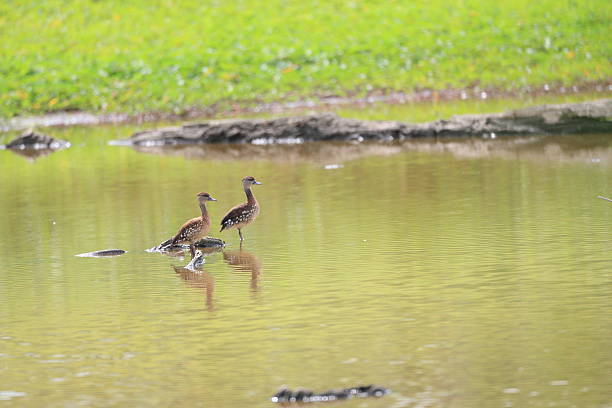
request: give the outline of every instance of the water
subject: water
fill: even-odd
[[[612,205],[596,196],[612,196],[612,135],[421,141],[398,144],[310,144],[299,146],[218,146],[136,151],[128,147],[107,146],[105,141],[128,136],[135,127],[58,128],[49,133],[74,143],[71,148],[32,161],[8,151],[0,151],[0,403],[8,407],[141,406],[270,407],[269,397],[282,385],[320,390],[374,383],[391,388],[393,393],[381,399],[361,399],[332,405],[347,407],[603,407],[612,404]],[[250,174],[265,184],[253,187],[263,209],[256,222],[244,230],[246,240],[241,249],[236,231],[211,233],[228,241],[226,250],[208,255],[202,274],[180,268],[190,260],[143,251],[174,234],[183,221],[198,214],[196,192],[207,191],[220,201],[208,204],[215,226],[229,207],[244,200],[239,179]],[[80,258],[73,255],[109,248],[126,249],[126,255],[110,258]]]

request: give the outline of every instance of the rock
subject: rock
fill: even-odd
[[[75,255],[75,256],[82,257],[101,257],[118,256],[123,254],[127,252],[127,251],[120,249],[106,249],[108,250],[103,250],[85,253]]]
[[[195,243],[195,247],[200,248],[225,247],[225,242],[222,240],[217,238],[211,237],[206,237]]]
[[[488,134],[503,135],[512,134],[581,133],[612,132],[612,98],[595,101],[570,104],[546,105],[510,111],[504,113],[454,116],[447,120],[442,120],[421,124],[411,124],[394,121],[370,121],[341,118],[332,114],[323,114],[272,119],[252,119],[220,120],[194,124],[141,131],[131,136],[125,143],[142,147],[192,144],[201,143],[245,143],[260,144],[283,143],[299,143],[307,141],[354,141],[373,140],[384,141],[409,138],[448,136],[480,136]]]
[[[339,390],[332,390],[321,393],[315,393],[309,390],[301,390],[295,391],[285,388],[281,388],[275,395],[271,397],[271,401],[282,404],[295,403],[299,404],[313,402],[329,402],[354,398],[374,397],[379,398],[391,392],[389,389],[372,385],[361,386]]]
[[[185,266],[186,269],[193,270],[199,269],[204,265],[205,261],[204,255],[200,250],[196,250],[194,258]]]
[[[52,150],[56,150],[66,148],[70,146],[69,142],[63,140],[55,139],[47,135],[36,132],[32,130],[26,130],[22,135],[8,143],[4,148],[13,149]]]
[[[225,242],[220,239],[212,237],[206,237],[195,243],[195,247],[200,248],[209,249],[219,249],[225,247]],[[145,251],[150,252],[166,252],[176,250],[181,250],[188,249],[190,246],[181,244],[171,245],[170,244],[172,237],[160,243],[157,247],[150,248]]]

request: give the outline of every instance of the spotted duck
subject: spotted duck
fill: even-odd
[[[255,180],[251,175],[242,179],[243,188],[247,198],[247,202],[243,204],[240,204],[230,209],[221,221],[221,231],[237,228],[241,242],[244,239],[241,230],[243,228],[255,220],[259,213],[260,209],[259,205],[251,190],[251,185],[260,185],[261,183]]]
[[[192,260],[195,256],[195,243],[206,236],[209,232],[211,221],[206,206],[206,201],[218,201],[207,193],[201,192],[197,194],[197,196],[202,216],[191,219],[184,223],[175,236],[170,240],[170,245],[183,244],[189,244]]]

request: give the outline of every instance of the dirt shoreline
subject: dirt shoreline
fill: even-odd
[[[530,97],[543,95],[560,96],[583,93],[601,93],[602,98],[612,93],[612,83],[606,82],[579,83],[572,86],[553,86],[545,85],[514,90],[484,89],[477,86],[463,89],[431,90],[421,90],[410,93],[377,90],[364,97],[327,95],[317,95],[296,101],[282,101],[266,103],[259,101],[245,101],[239,102],[221,101],[208,107],[189,107],[178,113],[153,111],[133,114],[117,113],[94,113],[81,111],[49,113],[49,114],[0,119],[0,132],[8,132],[40,127],[61,127],[83,125],[122,124],[135,124],[155,122],[206,119],[244,115],[294,113],[306,110],[317,111],[339,106],[350,106],[361,107],[377,104],[398,104],[464,100],[482,100],[508,98]]]

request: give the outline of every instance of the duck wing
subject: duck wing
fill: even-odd
[[[251,217],[254,212],[254,207],[247,203],[236,206],[229,210],[222,220],[221,223],[221,231],[230,228],[234,225],[247,220]]]

